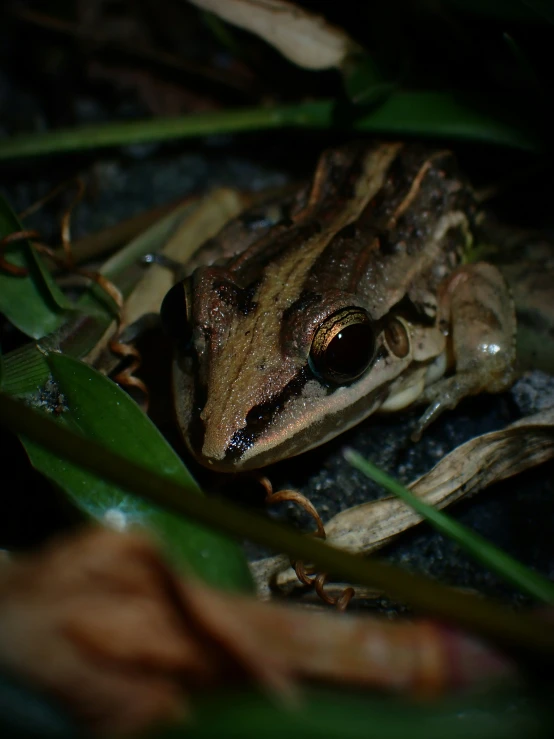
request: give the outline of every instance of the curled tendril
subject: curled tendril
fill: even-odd
[[[319,573],[315,578],[314,584],[317,595],[326,603],[334,607],[341,612],[345,611],[355,594],[355,590],[350,586],[346,587],[337,597],[333,597],[324,590],[328,577],[328,573]]]
[[[61,221],[61,240],[67,267],[68,269],[74,266],[74,258],[71,246],[71,216],[74,209],[82,200],[84,195],[85,190],[84,181],[79,177],[75,179],[77,191],[73,199],[63,214]]]
[[[140,404],[143,411],[147,413],[150,399],[148,387],[143,381],[134,375],[142,363],[142,358],[138,349],[131,344],[118,340],[117,336],[109,342],[109,348],[113,353],[122,358],[132,357],[129,365],[118,373],[113,377],[114,381],[126,388],[134,387],[143,393],[143,398]]]
[[[25,210],[19,217],[23,219],[36,211],[48,201],[62,192],[69,186],[76,186],[76,194],[61,216],[61,241],[63,255],[46,245],[37,241],[40,236],[36,230],[21,230],[3,237],[0,241],[0,269],[16,276],[28,276],[28,269],[13,264],[4,257],[4,252],[10,244],[29,239],[37,252],[46,256],[61,270],[82,276],[96,283],[113,302],[115,306],[114,316],[117,326],[117,333],[110,343],[110,348],[113,353],[122,357],[132,357],[131,364],[115,376],[114,380],[124,387],[136,387],[144,394],[143,409],[147,412],[149,397],[149,393],[145,383],[134,375],[141,363],[140,352],[132,345],[119,340],[120,328],[122,323],[123,297],[116,285],[99,272],[78,267],[72,251],[71,230],[71,219],[73,211],[83,198],[85,190],[83,179],[77,177],[60,184],[44,197]]]
[[[20,230],[4,236],[0,241],[0,269],[12,275],[24,277],[28,275],[28,269],[14,264],[6,259],[4,255],[7,248],[10,245],[17,242],[38,237],[38,232],[33,230]]]
[[[328,573],[317,573],[312,565],[307,565],[301,561],[291,559],[291,564],[300,582],[308,587],[314,587],[316,593],[322,601],[337,608],[341,612],[345,611],[355,594],[355,590],[348,585],[336,598],[326,592],[324,588],[328,578]],[[316,524],[316,530],[312,535],[318,538],[327,539],[323,522],[313,503],[305,496],[298,491],[287,489],[275,492],[270,481],[266,476],[258,478],[260,483],[266,492],[266,504],[271,505],[281,502],[294,502],[313,518]]]

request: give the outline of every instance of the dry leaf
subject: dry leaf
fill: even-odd
[[[229,188],[218,188],[199,200],[189,200],[175,208],[175,215],[179,214],[179,219],[174,231],[160,251],[161,255],[180,264],[186,264],[205,241],[216,234],[229,220],[237,215],[250,202],[249,197]],[[176,281],[172,271],[154,263],[146,271],[131,293],[125,303],[119,328],[119,335],[135,323],[139,324],[146,314],[158,314],[164,296]],[[115,320],[108,328],[102,337],[84,359],[88,363],[101,368],[106,373],[111,372],[120,360],[107,350],[108,342],[114,338],[116,326]],[[109,273],[122,257],[117,252],[102,266],[102,273]]]
[[[502,430],[481,435],[461,445],[446,456],[430,471],[408,486],[423,502],[442,508],[492,484],[553,458],[554,454],[554,407],[522,419]],[[328,543],[351,552],[367,554],[386,545],[397,535],[420,522],[423,518],[397,497],[386,497],[344,510],[324,525]],[[260,598],[271,597],[270,585],[285,591],[301,586],[287,559],[281,555],[254,562],[251,567]]]
[[[385,619],[314,612],[262,603],[249,596],[220,592],[192,580],[180,580],[167,566],[153,547],[141,537],[94,528],[84,533],[62,539],[38,553],[0,563],[0,665],[59,700],[80,724],[99,735],[127,734],[185,714],[189,693],[222,685],[233,687],[249,678],[284,699],[300,698],[298,684],[301,678],[429,696],[481,680],[514,674],[514,666],[473,638],[430,621],[391,623]]]
[[[202,671],[202,655],[198,647],[182,629],[178,615],[167,604],[168,584],[164,569],[148,544],[134,537],[117,537],[109,532],[98,530],[81,537],[68,538],[34,556],[14,558],[12,562],[0,566],[0,664],[59,700],[79,721],[98,732],[131,732],[156,721],[178,715],[182,710],[182,692],[174,677],[177,671],[187,667]]]
[[[285,0],[189,0],[204,10],[214,13],[224,20],[259,36],[282,53],[290,61],[302,67],[313,70],[321,70],[340,66],[348,55],[359,50],[359,46],[342,30],[329,24],[323,17],[307,11]]]
[[[181,264],[188,264],[199,247],[216,234],[228,221],[236,216],[249,201],[247,195],[241,195],[238,191],[226,188],[218,188],[196,202],[190,203],[184,210],[184,218],[161,250],[160,254]],[[152,264],[125,304],[125,317],[127,325],[139,320],[145,313],[152,312],[157,313],[163,298],[174,283],[175,277],[167,268]]]

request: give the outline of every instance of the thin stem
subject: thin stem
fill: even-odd
[[[238,538],[246,538],[279,551],[284,551],[293,558],[312,562],[323,571],[346,578],[350,582],[379,587],[417,608],[484,635],[494,642],[513,649],[524,650],[530,657],[551,663],[554,658],[554,632],[533,616],[515,613],[491,602],[444,587],[430,580],[376,560],[368,560],[334,548],[312,537],[303,536],[283,526],[221,500],[203,498],[182,485],[141,465],[134,464],[100,444],[70,431],[44,415],[5,395],[0,393],[0,423],[17,433],[27,436],[51,451],[106,478],[156,504]]]

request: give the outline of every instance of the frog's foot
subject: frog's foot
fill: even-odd
[[[416,438],[445,410],[454,408],[464,397],[484,392],[501,392],[509,388],[515,379],[513,367],[515,356],[515,316],[510,294],[500,272],[494,267],[485,263],[477,263],[470,265],[464,265],[455,270],[441,286],[439,293],[439,321],[448,331],[447,351],[454,361],[455,366],[453,375],[430,384],[419,399],[430,404],[419,422],[415,434]]]
[[[430,404],[420,418],[412,435],[412,439],[416,441],[420,439],[423,431],[445,411],[454,409],[463,398],[483,392],[497,393],[508,390],[512,385],[515,379],[515,373],[511,366],[507,365],[501,358],[498,363],[487,363],[484,367],[476,368],[472,371],[462,372],[451,377],[445,378],[428,387],[420,397],[421,402]]]

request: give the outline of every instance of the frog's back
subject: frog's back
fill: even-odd
[[[312,180],[284,198],[275,197],[245,213],[227,226],[197,256],[194,265],[212,263],[214,254],[244,289],[256,284],[263,276],[268,264],[280,262],[294,264],[296,255],[302,255],[302,263],[311,263],[295,296],[320,294],[328,289],[357,295],[365,301],[372,317],[378,319],[407,294],[419,308],[432,299],[441,281],[460,263],[469,244],[476,207],[471,189],[459,174],[455,159],[451,151],[434,149],[417,144],[388,144],[357,141],[323,153]],[[356,206],[365,187],[372,190],[371,197],[361,211]]]
[[[388,163],[382,185],[358,217],[332,238],[312,269],[305,289],[313,289],[316,285],[331,284],[338,290],[362,296],[373,319],[378,319],[407,295],[419,306],[436,293],[439,283],[460,263],[471,241],[471,231],[476,208],[472,190],[460,175],[453,154],[446,150],[432,150],[417,144],[406,144],[399,149],[393,161]]]

